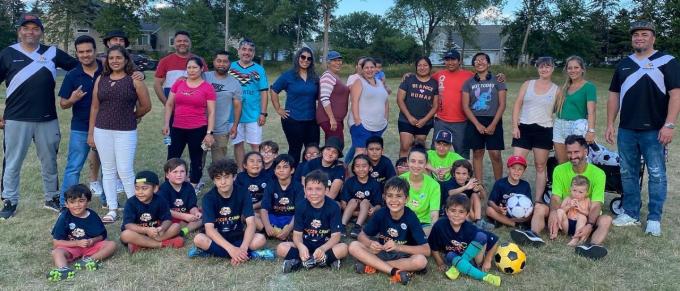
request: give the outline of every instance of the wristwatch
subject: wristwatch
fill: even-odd
[[[670,128],[668,129],[673,129],[677,126],[674,123],[668,122],[666,123],[665,123],[663,127]]]
[[[259,114],[265,117],[268,117],[268,113],[266,112],[262,112]]]
[[[211,135],[214,133],[211,131],[207,131],[207,135]]]

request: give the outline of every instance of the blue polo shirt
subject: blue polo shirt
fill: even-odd
[[[275,82],[271,87],[274,92],[279,93],[284,90],[286,91],[286,101],[285,108],[289,113],[291,118],[298,121],[304,121],[315,120],[316,108],[316,102],[319,91],[319,78],[313,78],[308,74],[307,80],[303,80],[295,70],[291,69],[283,73]]]
[[[82,64],[80,64],[68,72],[64,78],[58,95],[64,99],[69,99],[72,92],[76,90],[79,86],[82,86],[81,90],[86,93],[81,100],[72,105],[72,109],[71,130],[78,131],[83,131],[87,132],[89,129],[89,124],[90,110],[92,99],[92,94],[96,78],[101,74],[103,66],[99,60],[96,60],[98,67],[93,76],[91,76],[84,72]]]

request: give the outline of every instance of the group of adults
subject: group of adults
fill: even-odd
[[[259,150],[269,100],[280,118],[290,153],[297,163],[306,144],[319,144],[321,129],[326,139],[333,136],[343,140],[347,121],[352,147],[347,155],[349,159],[364,152],[368,137],[383,135],[389,124],[389,89],[375,59],[363,56],[356,64],[356,71],[344,81],[340,74],[344,59],[340,53],[331,50],[326,57],[327,69],[320,75],[316,74],[314,52],[305,46],[295,53],[292,68],[283,73],[270,85],[264,68],[253,61],[256,45],[247,38],[239,43],[237,60],[232,61],[228,52],[220,51],[213,56],[213,71],[208,71],[205,61],[192,53],[189,32],[180,31],[174,35],[174,52],[161,59],[155,73],[154,92],[165,107],[162,130],[168,145],[167,158],[179,157],[187,146],[191,162],[189,180],[199,189],[205,159],[204,150],[210,148],[214,160],[226,157],[228,145],[232,143],[235,158],[242,161],[247,143],[251,150]],[[121,31],[109,32],[103,39],[107,49],[103,60],[96,60],[96,41],[88,36],[80,36],[74,41],[77,59],[54,47],[40,44],[44,28],[39,18],[25,14],[18,22],[18,42],[0,52],[0,80],[6,80],[7,88],[4,118],[0,124],[4,128],[3,207],[0,219],[14,216],[19,199],[20,172],[29,144],[34,141],[40,162],[45,195],[45,208],[60,210],[56,157],[60,136],[54,99],[56,67],[69,70],[59,94],[61,107],[73,111],[67,165],[61,191],[77,183],[85,161],[90,155],[91,169],[100,167],[93,160],[101,160],[103,190],[109,210],[104,219],[116,221],[116,180],[120,179],[127,197],[134,195],[134,160],[137,141],[137,125],[151,108],[149,93],[126,48],[130,42]],[[675,57],[654,50],[655,28],[651,22],[637,21],[630,28],[634,54],[621,60],[612,79],[607,107],[606,141],[614,143],[616,130],[614,124],[619,113],[618,143],[624,192],[623,205],[625,212],[612,222],[616,225],[640,225],[640,188],[638,183],[641,155],[649,170],[649,213],[645,232],[660,236],[661,213],[666,194],[664,147],[671,142],[680,104],[680,67]],[[471,149],[475,178],[483,179],[483,157],[488,150],[495,179],[502,176],[501,152],[504,148],[502,115],[505,110],[507,90],[503,78],[490,72],[490,56],[480,52],[471,59],[474,72],[463,69],[461,55],[453,49],[444,55],[445,68],[433,74],[431,61],[425,56],[415,61],[415,73],[406,75],[398,88],[396,101],[401,113],[397,121],[402,157],[415,142],[424,143],[432,128],[452,132],[454,151],[469,159]],[[524,83],[519,90],[512,112],[512,147],[515,155],[534,155],[536,208],[531,230],[519,233],[533,243],[544,226],[546,216],[551,234],[556,226],[554,211],[559,198],[553,195],[550,205],[541,204],[547,178],[547,158],[553,147],[559,163],[572,162],[574,174],[581,174],[589,167],[585,161],[586,144],[577,143],[578,149],[564,143],[568,135],[584,135],[586,143],[593,143],[596,133],[596,86],[585,79],[585,62],[574,55],[566,60],[567,81],[560,87],[551,80],[556,65],[551,57],[537,58],[538,78]],[[600,245],[612,219],[598,213],[602,203],[594,203],[583,240],[596,228],[600,233],[592,236],[593,244]],[[285,107],[278,101],[285,90]]]

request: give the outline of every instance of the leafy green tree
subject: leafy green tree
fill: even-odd
[[[47,12],[43,17],[44,25],[48,28],[45,33],[46,39],[52,42],[58,43],[66,50],[73,39],[76,25],[86,25],[91,26],[97,16],[97,12],[100,7],[94,0],[45,0],[41,3]]]
[[[214,8],[204,1],[192,0],[184,5],[161,9],[159,18],[161,26],[172,27],[178,30],[185,30],[190,33],[192,42],[192,51],[198,55],[209,59],[217,49],[222,46],[222,40],[223,32],[218,31],[217,20],[213,14]]]
[[[361,49],[369,48],[376,34],[381,27],[386,24],[379,15],[376,15],[363,11],[361,12],[354,12],[350,14],[338,17],[331,25],[330,37],[330,41],[337,46],[349,47]]]
[[[9,0],[5,1],[0,1],[0,48],[3,48],[15,42],[16,40],[16,30],[14,26],[15,22],[21,15],[25,10],[25,5],[23,1],[19,0]]]
[[[113,30],[123,30],[128,35],[129,39],[136,39],[140,34],[141,24],[139,15],[135,13],[135,12],[142,7],[145,1],[125,0],[114,0],[102,5],[102,7],[99,11],[99,14],[93,24],[93,27],[99,32],[103,34]]]

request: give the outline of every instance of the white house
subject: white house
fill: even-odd
[[[471,35],[471,39],[466,41],[462,37],[453,27],[445,26],[435,28],[434,35],[432,42],[432,50],[429,57],[434,65],[443,65],[443,56],[448,48],[454,48],[458,50],[463,57],[463,64],[467,66],[471,66],[471,60],[474,55],[479,52],[483,52],[489,55],[491,60],[491,64],[495,65],[503,63],[504,59],[504,47],[507,37],[501,34],[503,27],[502,25],[476,25]]]

